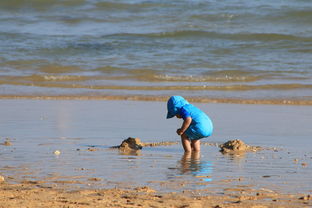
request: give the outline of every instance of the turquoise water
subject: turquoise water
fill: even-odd
[[[32,0],[26,1],[20,0],[0,2],[0,95],[90,95],[94,96],[109,95],[121,96],[138,95],[166,96],[176,94],[214,98],[259,99],[279,99],[312,100],[312,3],[308,0],[249,1],[245,0],[204,1],[200,0],[187,1],[181,0],[164,1],[160,0],[105,1],[95,0]]]

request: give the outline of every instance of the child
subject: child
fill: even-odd
[[[183,118],[183,123],[181,128],[177,129],[177,134],[181,136],[181,140],[185,152],[189,152],[193,151],[198,152],[200,151],[200,139],[211,135],[213,131],[213,126],[212,122],[208,116],[202,111],[198,108],[187,102],[183,97],[179,96],[171,96],[167,103],[167,108],[168,112],[167,115],[167,119],[171,118],[175,116],[178,118]]]

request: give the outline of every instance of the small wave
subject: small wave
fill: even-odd
[[[216,14],[195,14],[190,16],[191,19],[201,20],[206,22],[207,21],[218,21],[231,20],[240,16],[236,14],[226,14],[218,13]]]
[[[76,82],[79,81],[83,81],[84,78],[80,78],[76,77],[77,79],[72,82],[50,82],[52,81],[68,81],[69,77],[64,76],[59,79],[56,77],[41,77],[31,76],[25,79],[7,78],[0,79],[0,85],[28,86],[32,86],[48,88],[81,89],[104,90],[119,90],[142,91],[207,91],[205,90],[214,91],[245,91],[268,90],[285,90],[308,89],[312,89],[312,84],[277,84],[249,85],[245,84],[227,85],[165,85],[140,85],[136,86],[130,85],[113,85],[87,84]]]
[[[267,17],[267,21],[277,20],[278,21],[282,20],[298,24],[306,24],[311,25],[312,14],[312,10],[307,8],[304,9],[298,10],[288,10],[284,11],[279,14],[275,14],[274,16],[269,16]]]
[[[170,96],[158,96],[152,95],[154,96],[140,95],[13,95],[15,94],[7,95],[9,94],[3,95],[0,94],[0,99],[20,99],[53,100],[116,100],[139,101],[155,101],[160,102],[158,101],[166,102]],[[188,101],[196,103],[222,103],[245,104],[258,104],[281,105],[305,105],[312,106],[312,100],[300,99],[278,99],[280,98],[272,99],[253,99],[231,98],[222,98],[204,97],[196,96],[190,97],[184,96]]]
[[[79,6],[84,4],[86,3],[82,0],[68,0],[64,1],[54,0],[49,0],[31,1],[19,0],[15,0],[13,1],[0,1],[0,10],[19,10],[22,8],[31,8],[39,10],[46,10],[55,6],[62,6],[68,7]]]
[[[237,70],[227,70],[208,72],[196,76],[192,75],[171,75],[164,72],[159,72],[158,70],[148,69],[128,69],[124,68],[104,67],[101,67],[94,70],[99,71],[106,74],[111,74],[115,73],[117,75],[114,77],[109,77],[109,79],[124,80],[135,80],[147,82],[251,82],[259,80],[270,77],[270,75],[264,75],[264,72],[260,73],[249,72]]]
[[[81,76],[71,76],[67,75],[61,76],[45,75],[42,76],[38,76],[40,80],[41,77],[45,80],[48,81],[79,81],[86,80],[86,78]]]
[[[95,4],[97,10],[109,10],[107,11],[115,10],[119,10],[134,11],[138,11],[141,9],[165,7],[169,6],[169,4],[167,3],[163,3],[147,2],[135,3],[117,2],[106,2],[102,1]]]
[[[250,76],[233,76],[229,75],[219,76],[190,76],[192,75],[186,76],[179,76],[161,75],[155,75],[151,81],[162,81],[181,82],[186,82],[184,81],[191,82],[250,82],[259,80],[262,77]]]
[[[70,82],[85,81],[90,79],[95,80],[96,77],[79,76],[71,75],[30,75],[28,76],[2,76],[0,79],[0,84],[5,85],[3,84],[14,85],[26,85],[30,84],[34,86],[36,85],[40,85],[43,83],[58,82],[67,81],[65,82]]]
[[[310,37],[303,37],[292,35],[283,34],[273,33],[255,33],[253,34],[237,34],[233,35],[233,39],[251,40],[266,41],[273,41],[288,40],[297,41],[308,42],[312,41],[312,38]]]
[[[0,63],[0,67],[6,67],[14,69],[23,70],[27,70],[32,69],[36,71],[37,73],[40,72],[49,73],[53,74],[64,73],[81,72],[82,70],[79,66],[73,65],[61,65],[56,62],[54,63],[49,63],[48,61],[41,59],[32,59],[26,60],[28,59],[23,60],[22,58],[21,60],[15,59],[17,60],[4,61]]]
[[[213,37],[217,38],[218,37],[218,33],[213,32],[209,32],[196,30],[184,30],[180,31],[163,32],[155,33],[121,33],[108,35],[106,36],[113,37],[137,37],[156,38],[178,38],[201,37]]]
[[[72,44],[74,43],[68,45],[67,47],[70,48],[85,50],[112,50],[113,48],[112,44],[110,43],[102,43],[92,42],[89,42],[85,43],[76,43]]]
[[[40,66],[38,70],[42,72],[49,73],[63,73],[76,72],[80,72],[82,69],[80,67],[74,66],[66,66],[60,65],[53,64],[49,65],[46,65]]]
[[[276,76],[285,80],[300,80],[309,79],[309,75],[305,72],[301,72],[295,71],[297,72],[287,71],[268,71],[254,70],[250,71],[242,70],[228,70],[206,71],[199,75],[184,75],[170,74],[166,74],[166,72],[161,72],[154,70],[125,70],[128,74],[127,76],[123,76],[123,79],[134,79],[142,81],[151,82],[218,82],[222,83],[237,82],[253,82],[261,80],[265,80],[276,79]]]
[[[158,38],[198,38],[221,39],[234,40],[249,41],[265,41],[263,42],[272,41],[279,41],[288,40],[297,41],[308,42],[312,41],[312,37],[302,37],[293,35],[274,33],[221,33],[205,31],[195,30],[184,30],[180,31],[176,31],[168,32],[137,34],[139,33],[123,33],[108,35],[106,36],[113,37],[135,37]]]

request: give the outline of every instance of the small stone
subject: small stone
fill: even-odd
[[[54,152],[55,155],[60,155],[62,153],[58,150],[57,150],[55,151]]]
[[[101,181],[101,178],[92,177],[94,178],[90,178],[87,180],[92,181]]]
[[[301,200],[306,200],[304,201],[311,200],[312,200],[312,196],[311,195],[307,195],[299,198]]]

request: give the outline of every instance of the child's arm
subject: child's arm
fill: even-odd
[[[190,125],[192,121],[192,118],[190,117],[186,117],[184,120],[184,121],[181,128],[177,130],[177,134],[180,135],[182,135],[187,129]]]

